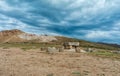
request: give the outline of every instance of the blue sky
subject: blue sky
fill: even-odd
[[[120,44],[120,0],[0,0],[0,30],[17,29],[19,29],[30,33],[43,34],[56,35],[60,35],[77,38],[91,41],[100,42],[116,43]]]

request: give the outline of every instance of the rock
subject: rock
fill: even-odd
[[[48,47],[46,52],[51,54],[55,53],[60,51],[54,47]]]
[[[81,51],[79,47],[78,47],[74,50],[78,53],[82,52]]]
[[[60,47],[62,48],[59,48],[59,52],[64,52],[64,47]]]

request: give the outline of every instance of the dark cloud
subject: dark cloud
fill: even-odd
[[[90,1],[80,0],[38,0],[0,0],[0,30],[11,29],[17,28],[28,32],[31,32],[39,34],[46,33],[51,35],[52,34],[57,34],[72,37],[83,39],[100,42],[110,42],[119,43],[120,35],[119,31],[120,29],[120,13],[119,9],[120,5],[119,6],[120,2],[119,0],[92,0]]]

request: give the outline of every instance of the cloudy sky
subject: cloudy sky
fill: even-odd
[[[14,29],[18,29],[31,33],[41,34],[60,35],[77,38],[87,40],[98,42],[118,43],[120,44],[120,0],[0,0],[0,31],[3,30]]]

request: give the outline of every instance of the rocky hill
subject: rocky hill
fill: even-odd
[[[12,29],[14,30],[9,30],[1,31],[0,34],[0,41],[1,43],[12,42],[31,42],[29,41],[38,42],[48,42],[52,41],[57,40],[54,36],[48,36],[42,35],[38,35],[26,33],[22,31],[17,29]]]

